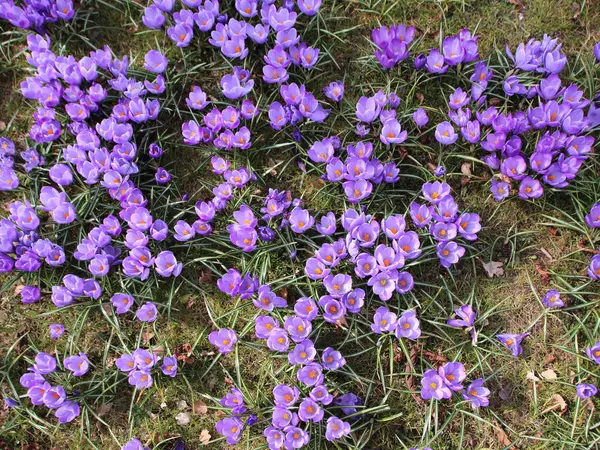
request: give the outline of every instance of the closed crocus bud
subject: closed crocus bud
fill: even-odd
[[[29,304],[39,301],[41,297],[41,293],[39,287],[29,286],[25,286],[21,291],[21,299],[22,303]]]

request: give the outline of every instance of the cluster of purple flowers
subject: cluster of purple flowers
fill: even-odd
[[[376,311],[373,318],[373,324],[371,325],[371,329],[375,334],[394,333],[398,339],[405,338],[412,340],[418,339],[421,335],[420,322],[417,317],[415,312],[411,310],[403,312],[399,317],[393,312],[386,307],[379,307]]]
[[[220,401],[221,405],[226,408],[231,408],[231,415],[222,419],[216,423],[216,429],[219,434],[225,437],[227,444],[232,445],[238,443],[241,439],[245,424],[242,420],[243,414],[247,412],[247,408],[244,403],[244,397],[241,391],[236,388],[232,388],[230,393],[226,394]],[[250,415],[246,421],[246,425],[251,426],[257,421],[256,416]]]
[[[269,107],[268,115],[271,127],[276,130],[280,130],[288,125],[295,126],[301,123],[305,118],[316,122],[321,123],[329,116],[330,110],[324,108],[318,101],[312,93],[306,91],[306,87],[302,84],[299,86],[295,83],[281,85],[280,90],[281,97],[284,101],[284,105],[278,101],[272,102]],[[296,129],[295,138],[299,141],[299,131]],[[339,87],[337,89],[344,89]]]
[[[582,135],[593,125],[583,111],[590,103],[575,83],[564,88],[558,75],[564,64],[554,70],[539,70],[551,73],[536,85],[528,88],[520,83],[517,75],[511,75],[504,82],[503,87],[507,96],[520,95],[530,98],[539,97],[539,106],[529,106],[527,110],[503,113],[495,106],[474,110],[485,104],[486,97],[484,93],[493,75],[492,70],[482,60],[474,66],[470,94],[459,87],[449,96],[449,117],[452,122],[442,122],[436,126],[435,139],[443,145],[455,144],[459,136],[452,123],[460,128],[460,134],[467,143],[480,145],[488,153],[482,160],[493,170],[500,170],[501,177],[492,180],[491,192],[496,200],[500,201],[509,196],[512,182],[519,182],[519,196],[525,199],[542,197],[544,190],[541,182],[553,188],[564,188],[575,177],[593,146],[594,137]],[[543,130],[547,131],[538,138],[533,152],[526,152],[529,146],[525,139],[528,134],[540,135]],[[554,51],[545,55],[550,61],[553,57]],[[476,102],[476,108],[469,107],[471,102]]]
[[[301,37],[295,27],[298,15],[295,11],[296,7],[307,16],[315,16],[321,5],[321,0],[298,0],[297,5],[293,1],[287,2],[285,6],[279,8],[270,1],[262,1],[259,9],[259,0],[236,0],[235,5],[236,12],[241,16],[240,20],[221,13],[218,0],[209,0],[203,3],[197,0],[187,0],[183,1],[185,7],[173,13],[174,0],[155,0],[153,4],[145,9],[143,21],[148,28],[159,29],[165,25],[165,14],[172,16],[174,24],[167,29],[167,34],[180,48],[189,46],[196,28],[205,33],[211,32],[208,41],[213,47],[218,48],[226,58],[243,60],[249,55],[249,45],[262,45],[266,43],[272,30],[275,35],[275,45],[264,55],[263,80],[267,83],[284,83],[289,77],[287,69],[291,64],[310,69],[318,62],[319,48],[314,48],[301,41]],[[260,15],[260,21],[254,24],[250,23],[250,19]],[[236,82],[231,79],[226,82]]]
[[[78,298],[85,297],[94,299],[98,299],[101,297],[103,290],[97,280],[91,278],[85,279],[73,274],[67,274],[62,279],[62,285],[56,285],[52,287],[51,301],[58,307],[63,307],[73,304]]]
[[[0,191],[6,191],[16,189],[19,185],[19,180],[14,168],[14,164],[15,146],[13,141],[6,137],[0,137]]]
[[[370,97],[364,96],[360,97],[356,104],[356,118],[361,122],[356,125],[356,134],[361,137],[365,137],[371,130],[366,125],[374,123],[378,118],[381,124],[380,137],[380,141],[387,146],[403,143],[408,138],[408,133],[402,129],[397,119],[396,110],[401,101],[397,94],[392,92],[388,95],[380,89],[376,94]],[[389,107],[388,110],[383,108]]]
[[[34,29],[43,32],[45,24],[55,22],[59,20],[70,21],[73,17],[75,13],[72,0],[24,0],[17,5],[13,0],[0,0],[0,18],[9,21],[13,26],[23,29]]]
[[[375,54],[376,58],[384,69],[391,69],[400,62],[406,59],[409,55],[409,47],[414,37],[415,29],[412,25],[408,27],[403,24],[390,26],[389,28],[385,26],[372,30],[372,39],[377,48]]]
[[[542,41],[531,39],[526,43],[520,43],[513,56],[513,54],[508,46],[506,48],[506,53],[513,63],[515,68],[525,71],[532,71],[540,73],[551,73],[555,74],[561,72],[567,63],[566,55],[561,52],[562,44],[558,44],[558,39],[552,39],[545,34]]]
[[[476,61],[479,57],[477,41],[478,37],[472,35],[468,29],[464,29],[454,36],[446,36],[443,41],[441,52],[437,49],[431,49],[428,55],[421,54],[416,57],[414,63],[416,69],[420,70],[424,68],[429,72],[435,74],[442,74],[448,71],[449,67],[452,67],[471,62]]]
[[[587,225],[591,228],[600,228],[600,201],[592,207],[590,211],[585,217],[585,221]],[[590,278],[594,280],[600,280],[600,253],[599,253],[594,255],[591,259],[590,264],[587,270],[587,273]],[[600,252],[600,248],[597,250]]]
[[[429,225],[429,232],[437,242],[436,253],[443,267],[448,268],[457,263],[465,253],[465,249],[454,240],[459,237],[469,241],[477,241],[477,233],[481,230],[480,217],[477,213],[459,213],[459,207],[450,193],[450,187],[447,183],[436,181],[423,184],[422,191],[424,197],[430,205],[423,205],[413,202],[410,207],[410,212],[414,225],[420,229]]]
[[[9,217],[0,221],[0,273],[10,272],[14,269],[24,272],[35,272],[39,270],[43,262],[52,267],[63,265],[66,259],[64,249],[47,238],[40,238],[40,226],[41,222],[34,207],[28,200],[23,201],[16,201],[9,204]],[[39,208],[50,212],[56,223],[64,224],[72,222],[75,218],[75,209],[72,204],[66,201],[64,192],[54,197],[55,189],[46,186],[42,188],[40,199],[42,204]]]
[[[465,366],[459,362],[448,362],[438,368],[438,370],[430,369],[425,372],[421,384],[421,397],[426,400],[434,399],[439,400],[452,398],[452,392],[461,392],[464,400],[468,401],[474,408],[484,407],[489,405],[489,390],[483,386],[484,380],[480,378],[474,381],[465,389],[462,383],[466,378]]]
[[[197,145],[201,143],[206,145],[213,144],[217,149],[227,150],[236,149],[247,150],[252,146],[250,129],[246,126],[240,127],[241,118],[247,121],[251,120],[259,114],[259,110],[250,100],[245,99],[239,109],[233,106],[227,106],[221,111],[215,107],[203,117],[204,126],[200,126],[194,119],[182,124],[182,134],[186,145]],[[208,104],[205,93],[199,88],[195,87],[186,99],[189,107],[195,109],[204,109]],[[229,98],[228,91],[224,91]]]
[[[80,406],[74,399],[75,394],[67,394],[64,387],[60,385],[53,385],[46,379],[57,371],[57,363],[56,358],[47,353],[41,352],[36,355],[34,363],[20,379],[20,385],[27,389],[27,395],[32,403],[35,406],[43,405],[53,410],[60,423],[65,423],[70,422],[80,415]],[[79,377],[85,375],[89,370],[90,366],[90,362],[84,352],[68,357],[63,360],[63,367],[74,376]]]
[[[390,300],[394,292],[405,294],[415,286],[411,273],[401,270],[405,265],[406,261],[418,258],[421,253],[419,235],[413,231],[405,231],[406,225],[404,217],[400,215],[390,216],[379,222],[371,216],[349,208],[341,217],[342,226],[347,232],[346,238],[332,243],[325,243],[315,252],[315,256],[308,259],[305,265],[305,273],[311,280],[322,280],[328,294],[320,299],[319,303],[324,309],[324,320],[335,322],[344,316],[346,312],[358,313],[364,304],[365,292],[361,288],[352,289],[352,277],[343,274],[333,275],[330,271],[348,256],[353,264],[356,276],[360,278],[368,278],[368,284],[379,298],[384,301]],[[382,230],[389,243],[378,243]],[[335,217],[332,212],[330,220],[335,224]],[[372,255],[368,249],[375,249]],[[331,314],[332,306],[336,313]]]
[[[394,162],[383,163],[373,155],[373,144],[365,140],[346,147],[347,156],[344,161],[335,155],[336,151],[341,151],[340,139],[336,136],[331,136],[312,144],[308,151],[308,156],[314,163],[326,163],[325,172],[323,178],[331,182],[341,182],[346,196],[350,203],[357,203],[369,197],[373,191],[373,184],[388,183],[394,183],[399,180],[399,170]]]
[[[26,98],[37,100],[41,104],[34,116],[35,122],[30,131],[30,138],[39,143],[57,141],[62,135],[62,125],[57,119],[57,107],[69,120],[66,127],[75,139],[75,144],[69,145],[62,152],[63,159],[74,167],[87,184],[95,184],[101,181],[113,197],[122,201],[130,191],[131,185],[129,177],[139,171],[136,162],[137,146],[133,140],[134,125],[156,119],[160,109],[159,100],[143,100],[147,94],[159,94],[165,91],[165,80],[161,74],[166,68],[165,58],[158,51],[152,50],[147,54],[145,68],[152,73],[158,74],[155,80],[140,81],[128,76],[129,62],[127,55],[121,59],[113,58],[110,49],[106,46],[78,60],[71,56],[57,56],[50,49],[49,40],[38,35],[29,35],[28,45],[31,55],[27,61],[38,70],[36,75],[21,82],[21,91]],[[58,184],[64,186],[72,184],[73,174],[69,166],[61,164],[50,169],[50,177]],[[117,94],[118,102],[111,106],[105,101],[110,98],[108,89],[101,84],[102,78],[106,79],[109,88]],[[39,164],[40,157],[35,151],[22,156],[29,165]],[[102,140],[113,147],[110,151],[102,145]]]
[[[138,348],[132,354],[126,353],[115,360],[115,366],[122,372],[128,374],[128,383],[138,389],[143,389],[150,388],[153,384],[152,370],[157,368],[160,357],[151,351],[144,349]],[[159,369],[165,376],[174,377],[177,375],[178,364],[176,356],[165,356],[162,360],[162,364]]]
[[[126,314],[131,308],[135,302],[132,295],[124,293],[116,293],[111,297],[111,302],[117,314]],[[158,313],[156,305],[152,302],[146,302],[136,311],[136,317],[143,322],[153,322],[157,319]]]

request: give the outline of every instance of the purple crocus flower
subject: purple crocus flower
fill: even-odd
[[[334,441],[342,438],[347,435],[351,432],[351,428],[349,423],[342,420],[334,416],[330,416],[327,421],[327,426],[325,436],[328,441]]]
[[[495,179],[492,179],[490,191],[491,191],[496,201],[501,201],[509,196],[510,192],[510,187],[509,183],[503,181],[499,181]]]
[[[297,376],[298,381],[309,387],[310,387],[322,384],[323,379],[322,368],[320,364],[316,363],[312,363],[303,367],[298,371]]]
[[[66,423],[70,422],[80,415],[80,408],[78,404],[74,402],[68,401],[64,401],[61,405],[55,412],[55,415],[60,423]]]
[[[397,338],[400,339],[404,337],[409,339],[414,340],[418,339],[421,335],[420,322],[416,315],[414,311],[410,310],[402,313],[398,321],[397,326],[395,332]]]
[[[374,323],[371,326],[372,331],[377,334],[381,334],[385,332],[392,332],[396,330],[397,324],[397,317],[395,313],[391,312],[388,308],[384,307],[379,307],[375,313],[373,320]]]
[[[516,357],[520,355],[523,350],[521,346],[521,343],[523,339],[530,335],[530,333],[524,333],[520,334],[500,334],[496,335],[496,338],[511,351],[512,355]],[[600,357],[600,351],[599,354]]]
[[[521,182],[519,188],[519,196],[523,199],[532,199],[539,198],[543,195],[544,191],[543,187],[539,181],[527,175]]]
[[[442,266],[448,268],[452,265],[457,263],[462,256],[464,256],[465,248],[459,245],[453,241],[445,241],[437,244],[436,249],[436,253],[439,259]]]
[[[43,375],[51,373],[56,369],[56,359],[52,356],[43,352],[39,352],[35,358],[35,362],[33,367],[35,371]]]
[[[454,391],[462,391],[463,389],[462,383],[466,378],[466,374],[465,369],[463,364],[459,362],[447,362],[442,366],[438,369],[438,373],[448,388]]]
[[[595,363],[600,365],[600,341],[598,341],[592,346],[586,349],[586,355],[595,362]]]
[[[336,298],[340,298],[344,295],[351,291],[352,287],[352,279],[350,276],[343,274],[334,275],[329,275],[322,281],[330,296]]]
[[[158,313],[157,309],[155,304],[151,302],[146,302],[140,307],[136,313],[136,317],[141,321],[150,323],[155,321],[157,317]]]
[[[339,103],[342,99],[344,94],[344,85],[342,81],[338,81],[336,82],[332,82],[327,86],[324,89],[325,96],[332,100]]]
[[[548,308],[561,308],[566,304],[562,300],[558,291],[554,289],[552,289],[545,294],[542,298],[542,303]]]
[[[121,450],[149,450],[149,448],[144,446],[143,445],[139,439],[135,438],[134,438],[129,441],[123,446],[122,445]]]
[[[361,121],[366,123],[370,123],[374,121],[379,115],[381,110],[374,97],[368,97],[362,96],[359,100],[356,105],[356,117]]]
[[[233,445],[237,443],[241,439],[242,435],[241,434],[243,430],[243,423],[238,417],[232,416],[234,417],[227,417],[223,419],[216,423],[216,429],[219,434],[226,437],[226,441],[229,445]]]
[[[483,378],[479,378],[471,383],[463,393],[463,399],[471,403],[474,408],[484,407],[489,405],[489,399],[490,391],[483,386],[484,381]]]
[[[592,207],[590,211],[585,217],[585,223],[591,228],[600,228],[600,202],[598,202]]]
[[[216,331],[211,332],[208,337],[210,343],[218,348],[219,352],[224,354],[229,353],[233,351],[233,347],[237,342],[237,336],[234,330],[228,329],[223,328]]]
[[[56,339],[60,338],[65,331],[64,325],[60,324],[52,324],[49,326],[50,334],[50,338],[55,339]]]
[[[80,355],[76,355],[65,358],[63,362],[65,368],[73,373],[74,376],[82,376],[88,372],[89,368],[89,360],[83,351],[78,354]]]
[[[25,304],[29,304],[34,303],[40,300],[41,296],[41,292],[38,287],[30,286],[24,286],[20,294],[21,298],[21,302]]]
[[[443,182],[437,181],[423,184],[422,189],[423,194],[424,198],[434,205],[437,205],[443,200],[450,195],[450,187],[447,183]]]
[[[458,136],[450,123],[445,120],[436,126],[435,135],[436,140],[443,145],[450,145],[456,142]]]
[[[458,328],[465,327],[469,328],[473,326],[476,318],[476,313],[470,305],[464,305],[459,308],[455,310],[455,314],[459,317],[456,319],[450,319],[446,322],[449,326]]]
[[[284,329],[280,328],[275,328],[271,330],[271,331],[267,339],[267,346],[270,350],[280,352],[286,352],[290,346],[288,334]]]
[[[174,255],[171,251],[163,251],[158,254],[155,260],[155,266],[156,272],[160,275],[164,277],[174,276],[177,277],[181,273],[182,267],[182,263],[178,263]]]
[[[449,398],[452,396],[452,392],[446,385],[443,378],[433,369],[430,369],[425,372],[421,382],[422,386],[420,394],[423,399],[428,400],[432,399],[440,400]]]
[[[168,356],[163,359],[163,362],[161,368],[162,373],[167,376],[171,377],[175,377],[177,373],[177,358],[174,356],[168,357]]]
[[[303,209],[299,207],[295,207],[292,211],[290,215],[289,220],[290,226],[293,231],[297,233],[302,233],[312,227],[314,223],[314,217],[312,217],[308,211]]]
[[[581,383],[576,385],[576,391],[578,396],[582,399],[586,399],[594,396],[597,394],[598,390],[596,386],[592,384]]]

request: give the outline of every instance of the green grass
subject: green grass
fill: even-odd
[[[381,89],[402,92],[398,115],[405,126],[423,94],[432,126],[444,119],[449,86],[459,83],[467,87],[468,72],[452,72],[440,79],[400,67],[384,73],[374,59],[369,31],[380,24],[405,23],[417,26],[419,51],[438,45],[442,37],[468,27],[480,36],[480,52],[496,64],[506,45],[513,49],[522,41],[548,34],[561,38],[574,79],[593,96],[600,74],[591,62],[591,46],[600,39],[600,3],[587,1],[365,0],[331,0],[312,20],[302,19],[305,40],[322,49],[318,69],[290,76],[290,81],[302,82],[320,99],[322,86],[337,79],[344,79],[347,95],[325,124],[304,124],[302,143],[296,143],[288,130],[273,132],[263,121],[252,127],[254,146],[247,152],[216,152],[232,160],[232,166],[251,166],[259,180],[238,194],[215,224],[215,235],[194,240],[192,246],[177,243],[171,247],[186,263],[180,282],[107,281],[107,292],[129,291],[140,301],[152,300],[161,306],[161,316],[152,326],[109,314],[107,298],[57,310],[49,307],[49,300],[29,307],[22,306],[13,291],[26,280],[5,276],[0,303],[0,377],[2,392],[12,397],[25,394],[17,381],[37,351],[55,351],[60,355],[86,351],[95,365],[92,375],[64,381],[82,392],[83,417],[63,427],[44,409],[25,406],[9,411],[0,410],[0,439],[10,448],[53,448],[116,449],[134,435],[155,449],[172,449],[180,439],[189,448],[201,448],[200,432],[207,429],[213,438],[206,448],[226,448],[213,426],[226,413],[217,401],[235,384],[260,420],[234,449],[266,449],[261,433],[271,402],[270,393],[275,384],[295,381],[295,373],[283,357],[276,357],[253,337],[256,307],[218,293],[214,281],[230,267],[251,271],[279,292],[287,291],[290,302],[305,294],[315,298],[324,290],[303,275],[304,260],[328,238],[280,232],[277,240],[248,255],[232,247],[224,228],[242,203],[257,208],[268,187],[290,190],[314,213],[341,212],[349,206],[339,185],[319,182],[322,170],[305,158],[312,141],[336,133],[345,145],[354,141],[354,104],[358,98]],[[414,128],[409,128],[410,138],[403,146],[406,156],[376,144],[378,157],[400,162],[402,182],[383,188],[364,203],[379,216],[405,212],[421,183],[432,178],[429,165],[444,164],[461,210],[480,213],[485,228],[460,265],[449,272],[439,270],[429,240],[424,258],[411,267],[417,286],[408,296],[392,298],[388,304],[400,310],[419,308],[425,338],[415,344],[365,332],[380,300],[372,300],[364,313],[340,328],[319,322],[315,333],[324,344],[342,350],[349,364],[327,378],[331,393],[356,392],[365,402],[361,419],[344,443],[325,443],[322,428],[313,426],[311,448],[404,449],[415,447],[482,449],[592,449],[600,444],[596,401],[580,401],[575,395],[575,383],[597,379],[598,373],[582,352],[599,338],[600,288],[585,277],[585,270],[600,235],[584,225],[583,217],[600,195],[597,175],[600,165],[594,154],[573,186],[532,203],[513,198],[498,205],[489,194],[490,172],[478,159],[482,152],[463,144],[441,150],[428,129],[422,141]],[[141,179],[158,217],[168,218],[174,209],[189,218],[196,200],[206,200],[220,180],[208,170],[213,149],[184,146],[180,138],[181,122],[202,117],[185,106],[185,97],[194,84],[220,99],[218,79],[230,69],[230,63],[214,52],[202,36],[185,49],[178,49],[160,32],[145,30],[140,19],[142,11],[137,1],[95,1],[84,2],[74,22],[50,27],[56,53],[80,55],[108,43],[117,56],[127,53],[139,71],[146,51],[153,47],[165,51],[175,67],[170,72],[159,124],[146,128],[142,146],[157,138],[166,150],[165,160],[176,181],[170,188],[157,189],[150,178]],[[6,132],[23,147],[34,107],[16,92],[19,82],[30,74],[24,56],[25,35],[1,23],[0,118],[8,127]],[[429,404],[417,401],[421,373],[437,364],[434,356],[464,362],[471,380],[483,376],[492,393],[490,407],[476,412],[457,399]],[[173,355],[187,344],[193,354],[174,380],[157,375],[154,389],[135,392],[112,366],[117,356],[142,344]],[[469,336],[445,325],[453,309],[468,302],[478,310],[478,343],[473,346]],[[212,329],[235,328],[241,340],[234,354],[217,356],[205,337]],[[77,204],[96,219],[117,207],[84,186],[77,186]],[[522,358],[513,359],[494,337],[497,333],[531,331]],[[189,426],[177,425],[178,401],[192,405],[200,399],[209,406],[206,414],[193,415]],[[552,287],[567,295],[567,307],[560,311],[546,311],[539,299]],[[486,278],[482,263],[503,261],[507,273],[500,278]],[[36,191],[45,179],[46,174],[23,180],[19,198]],[[48,339],[48,324],[61,321],[70,332],[58,342]],[[280,95],[273,89],[256,89],[256,98],[264,106]],[[34,281],[49,286],[59,281],[61,274],[46,270]],[[90,228],[80,223],[64,243],[72,245]],[[465,161],[474,164],[468,184],[462,185],[460,168]],[[530,381],[528,372],[540,373],[552,369],[558,378]],[[566,412],[552,409],[552,395],[560,394],[567,404]],[[258,56],[246,63],[259,73]],[[297,160],[306,161],[307,173],[296,167]],[[498,83],[505,72],[499,68],[494,80]],[[15,197],[2,194],[5,205]],[[188,202],[180,201],[183,193],[191,195]],[[286,313],[274,312],[282,322]]]

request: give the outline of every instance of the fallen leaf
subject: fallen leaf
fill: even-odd
[[[472,173],[472,166],[470,162],[464,162],[461,166],[461,173],[465,175],[471,175]]]
[[[540,373],[540,376],[544,379],[552,380],[557,379],[557,375],[555,371],[551,369],[548,369]]]
[[[542,279],[543,281],[547,282],[549,279],[549,271],[547,270],[543,267],[543,263],[539,261],[536,261],[535,266],[536,270]]]
[[[164,346],[163,345],[159,345],[152,349],[153,354],[159,357],[163,357],[166,353],[166,350]]]
[[[96,411],[98,417],[102,417],[106,415],[110,412],[111,412],[113,405],[112,403],[104,403],[100,404]]]
[[[544,365],[546,365],[550,364],[554,362],[556,358],[554,354],[549,354],[544,361]]]
[[[503,262],[495,261],[491,261],[487,263],[483,263],[483,267],[486,273],[489,278],[493,278],[495,276],[502,277],[504,274]]]
[[[4,121],[0,121],[0,132],[5,131],[6,129],[6,123]]]
[[[541,247],[540,250],[550,261],[553,261],[555,259],[552,256],[545,248]]]
[[[189,406],[185,400],[180,400],[176,402],[176,405],[177,409],[181,410],[185,410],[189,408]]]
[[[143,332],[142,335],[142,340],[144,343],[144,344],[148,345],[150,341],[154,336],[154,333],[152,332]]]
[[[517,450],[516,446],[512,445],[512,442],[502,427],[495,421],[493,421],[493,422],[495,426],[494,431],[495,429],[495,434],[500,444],[513,450]]]
[[[207,414],[208,410],[207,405],[201,400],[197,400],[193,405],[193,413],[197,415],[200,415]]]
[[[526,373],[526,378],[535,382],[541,380],[536,376],[534,371],[530,371]]]
[[[285,299],[286,300],[288,300],[288,291],[285,287],[280,290],[281,294],[281,297]]]
[[[181,412],[176,415],[176,423],[181,426],[185,426],[189,424],[191,420],[191,417],[189,412]]]
[[[438,364],[442,364],[448,361],[448,360],[444,355],[438,354],[424,349],[423,354],[424,358],[430,361]]]
[[[191,363],[195,360],[192,356],[192,346],[188,343],[184,344],[176,345],[175,349],[174,354],[178,361],[182,361],[186,363]]]
[[[424,103],[424,95],[420,93],[416,93],[415,96],[420,105]]]
[[[547,403],[549,406],[541,413],[544,414],[553,411],[557,412],[561,417],[567,410],[567,404],[562,396],[558,394],[554,394]]]
[[[200,438],[199,439],[201,444],[205,446],[207,446],[211,439],[211,436],[207,429],[203,429],[200,434]]]

